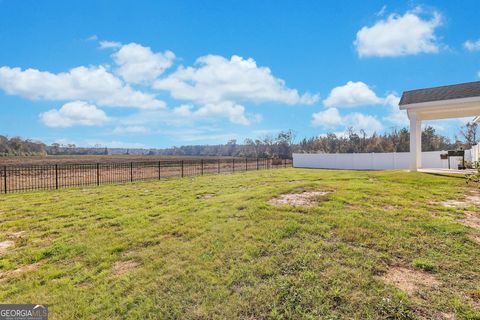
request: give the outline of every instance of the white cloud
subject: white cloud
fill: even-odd
[[[348,125],[345,126],[354,128],[356,130],[363,130],[368,134],[372,134],[375,132],[381,132],[384,128],[381,122],[375,117],[370,115],[366,115],[361,113],[352,113],[345,116],[345,120]]]
[[[230,60],[220,56],[208,55],[198,58],[194,67],[179,67],[175,72],[164,78],[154,82],[153,88],[169,91],[175,99],[187,100],[199,105],[198,109],[191,105],[185,105],[175,108],[174,114],[187,118],[225,118],[233,123],[245,125],[260,121],[260,116],[248,114],[241,102],[246,101],[259,103],[264,102],[277,102],[289,104],[311,104],[319,100],[318,95],[305,94],[300,95],[297,90],[286,87],[285,82],[273,76],[269,68],[259,67],[253,59],[244,59],[238,56],[232,56]]]
[[[376,13],[376,16],[384,16],[384,13],[385,15],[387,9],[387,5],[383,5],[381,9]]]
[[[384,100],[385,105],[389,108],[389,113],[386,117],[382,118],[396,126],[402,127],[406,127],[409,125],[409,121],[407,113],[405,110],[400,110],[398,104],[401,98],[393,94],[389,94]]]
[[[258,116],[247,117],[244,106],[236,104],[232,102],[228,101],[224,101],[215,104],[211,103],[206,104],[196,110],[195,111],[193,105],[182,105],[174,109],[173,112],[176,115],[183,117],[206,118],[227,118],[230,122],[243,125],[249,125],[253,122],[258,121]]]
[[[154,80],[167,69],[171,66],[175,57],[174,53],[170,51],[166,51],[163,53],[155,53],[149,48],[135,43],[131,43],[126,45],[121,46],[119,50],[112,55],[115,62],[119,67],[116,71],[126,82],[133,83],[140,83],[149,82]]]
[[[464,43],[464,46],[467,50],[472,51],[476,51],[480,50],[480,38],[479,40],[473,41],[469,40]]]
[[[183,117],[188,117],[192,116],[192,111],[194,107],[193,105],[188,105],[184,104],[186,105],[181,105],[173,109],[173,113],[176,115]]]
[[[243,106],[226,101],[215,104],[207,104],[198,109],[195,113],[200,117],[225,117],[229,119],[233,123],[244,125],[249,125],[252,121],[246,117],[245,113],[245,109]]]
[[[169,136],[176,141],[192,142],[201,141],[211,141],[217,143],[220,141],[226,142],[232,139],[242,140],[242,138],[247,138],[241,136],[236,133],[223,132],[223,130],[215,129],[211,127],[202,128],[202,127],[195,126],[194,128],[183,128],[180,130],[160,130],[159,133],[163,135]]]
[[[113,41],[100,41],[100,48],[102,49],[119,48],[123,45],[119,42]]]
[[[307,93],[301,94],[295,89],[287,87],[284,81],[274,76],[269,68],[257,66],[255,60],[234,56],[229,59],[215,55],[201,56],[192,67],[181,66],[167,76],[161,76],[174,62],[175,56],[170,50],[160,53],[154,52],[148,47],[135,43],[125,44],[112,41],[100,41],[100,48],[113,48],[112,58],[114,62],[113,66],[80,66],[64,72],[56,73],[31,68],[27,69],[6,66],[0,67],[0,87],[6,94],[20,96],[31,100],[66,101],[78,100],[99,107],[133,107],[143,109],[148,109],[129,116],[130,120],[123,119],[112,132],[118,134],[144,132],[139,127],[151,122],[169,124],[179,126],[199,120],[229,121],[236,124],[245,125],[261,121],[261,115],[247,112],[244,102],[256,103],[275,102],[292,105],[305,104],[313,104],[319,100],[319,95]],[[156,93],[140,90],[137,84],[148,85],[156,89],[169,91],[173,98],[187,101],[192,106],[182,106],[175,109],[166,109],[166,103],[156,98]],[[48,111],[41,115],[50,123],[56,123],[47,119],[57,119],[64,115],[61,109]],[[82,123],[70,119],[65,126]],[[88,40],[99,41],[97,36],[92,36]]]
[[[409,120],[406,111],[399,109],[399,105],[400,98],[395,93],[391,93],[385,96],[384,98],[380,97],[363,82],[355,82],[349,81],[346,85],[337,87],[332,90],[327,98],[323,102],[325,106],[329,108],[325,111],[314,114],[313,124],[318,123],[326,127],[330,122],[334,120],[338,123],[339,115],[337,108],[348,107],[354,107],[374,105],[382,105],[388,107],[388,114],[382,119],[396,126],[408,126]]]
[[[383,126],[379,120],[375,117],[370,115],[366,115],[358,112],[350,113],[344,116],[341,116],[337,108],[330,108],[326,110],[312,114],[312,125],[329,129],[337,129],[341,127],[346,128],[352,127],[355,130],[362,130],[369,134],[383,130]]]
[[[90,126],[101,125],[109,121],[109,119],[103,110],[98,109],[96,106],[83,101],[75,101],[64,104],[60,109],[52,109],[46,112],[40,114],[40,120],[46,125],[50,127],[70,127],[76,125]]]
[[[344,121],[341,116],[337,108],[329,108],[329,109],[315,113],[313,113],[312,118],[313,116],[312,123],[315,126],[319,126],[329,128],[335,128],[339,126],[343,125]]]
[[[192,101],[203,104],[227,101],[278,102],[289,104],[312,104],[319,100],[319,96],[307,93],[300,95],[297,90],[288,88],[283,80],[273,76],[270,69],[266,67],[258,67],[255,61],[251,58],[247,59],[234,55],[230,60],[218,55],[209,55],[198,58],[194,67],[181,67],[169,76],[154,83],[154,88],[170,91],[173,98]]]
[[[356,37],[354,44],[360,57],[378,56],[379,57],[389,57],[411,55],[422,53],[434,53],[438,52],[440,46],[435,31],[442,23],[442,16],[438,13],[433,11],[431,19],[424,19],[420,16],[421,10],[419,7],[414,10],[406,12],[403,16],[396,14],[391,14],[384,20],[377,21],[372,27],[365,26],[358,31]]]
[[[367,105],[372,105],[381,104],[383,100],[376,95],[368,86],[368,85],[362,82],[356,82],[348,81],[346,85],[336,87],[332,89],[328,97],[323,102],[326,107],[355,107]]]
[[[151,147],[141,143],[135,143],[113,140],[115,141],[109,141],[86,139],[76,140],[61,138],[63,139],[57,139],[51,142],[59,143],[63,145],[72,144],[76,145],[78,147],[85,147],[106,148],[104,147],[113,148],[128,148],[130,149],[139,148],[147,149]]]
[[[143,126],[122,126],[114,128],[113,133],[116,134],[144,134],[148,132],[148,129]]]
[[[98,36],[94,34],[90,36],[85,40],[90,41],[96,41],[98,40]]]
[[[22,70],[19,68],[12,68],[5,66],[0,68],[0,88],[4,90],[7,94],[20,96],[34,100],[38,99],[53,100],[83,100],[91,102],[101,106],[119,106],[143,108],[160,108],[165,106],[165,102],[155,99],[154,95],[141,92],[133,89],[109,72],[102,66],[96,66],[86,67],[82,66],[74,68],[66,72],[56,74],[45,71],[40,71],[36,69],[30,69]]]

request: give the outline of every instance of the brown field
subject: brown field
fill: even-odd
[[[160,156],[138,155],[50,155],[46,156],[12,156],[0,157],[0,166],[25,165],[38,165],[83,163],[109,163],[134,162],[173,160],[187,160],[210,159],[231,159],[235,157],[212,157],[200,156]],[[235,158],[238,159],[245,159],[243,158]]]

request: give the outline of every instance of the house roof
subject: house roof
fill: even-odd
[[[457,99],[477,97],[480,97],[480,81],[475,82],[471,82],[451,85],[436,87],[412,90],[410,91],[405,91],[402,95],[399,105],[405,105],[428,102],[437,101]]]

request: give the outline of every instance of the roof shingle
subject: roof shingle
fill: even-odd
[[[465,98],[476,97],[480,97],[480,81],[476,81],[478,82],[473,82],[451,85],[429,88],[413,90],[409,91],[405,91],[402,95],[399,105],[403,105],[410,104],[426,102],[456,99]]]

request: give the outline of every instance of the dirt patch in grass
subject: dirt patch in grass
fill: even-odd
[[[113,271],[114,275],[119,276],[120,276],[127,273],[136,268],[141,264],[133,260],[127,260],[125,261],[116,261],[113,267]]]
[[[479,244],[480,246],[480,236],[470,236],[470,239]]]
[[[8,250],[14,246],[14,242],[10,240],[0,241],[0,254],[3,254],[8,252]]]
[[[382,208],[385,210],[394,210],[398,208],[396,205],[393,205],[386,204],[382,205]]]
[[[410,295],[412,295],[421,290],[431,290],[440,285],[440,282],[432,275],[426,272],[418,270],[411,269],[403,267],[391,267],[388,271],[382,278],[386,283],[393,285],[404,291]]]
[[[480,230],[480,213],[470,212],[465,212],[465,215],[463,219],[459,220],[462,223],[472,228]]]
[[[443,312],[438,315],[439,317],[439,319],[448,320],[454,320],[456,319],[455,314],[451,313],[443,313]]]
[[[480,192],[474,191],[473,191],[469,193],[462,199],[454,200],[449,200],[442,202],[442,205],[446,207],[455,208],[464,208],[472,206],[476,206],[480,207]]]
[[[415,319],[424,320],[433,320],[431,319],[440,320],[453,320],[457,319],[454,313],[438,312],[434,312],[434,313],[427,311],[429,310],[422,309],[419,309],[415,310],[415,315],[418,317]]]
[[[22,237],[25,233],[25,231],[20,231],[16,232],[9,232],[7,235],[9,239],[17,239]]]
[[[197,199],[202,200],[210,199],[211,198],[215,196],[215,194],[209,193],[205,194],[203,194],[197,195]]]
[[[40,265],[40,263],[36,263],[32,264],[26,265],[16,269],[3,272],[0,272],[0,282],[1,282],[13,276],[26,272],[36,270]]]
[[[268,204],[275,206],[289,205],[294,206],[312,206],[318,203],[318,198],[326,195],[330,193],[326,191],[308,191],[310,192],[284,194],[274,198],[268,201]]]

